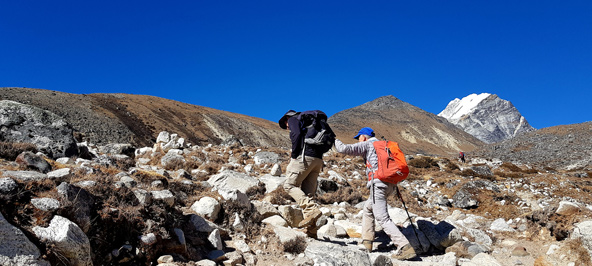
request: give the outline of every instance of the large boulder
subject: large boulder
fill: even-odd
[[[55,250],[66,259],[69,261],[69,265],[92,265],[91,256],[90,242],[88,238],[84,233],[77,225],[66,218],[56,215],[51,221],[49,226],[45,228],[37,226],[33,228],[33,231],[39,239],[48,243],[55,245]]]
[[[305,256],[313,260],[315,265],[339,265],[346,266],[350,265],[354,266],[361,265],[372,265],[368,256],[367,253],[355,247],[349,246],[341,246],[341,245],[328,242],[317,241],[313,241],[307,245],[305,252]]]
[[[52,158],[56,159],[62,157],[70,157],[78,154],[78,150],[76,142],[73,136],[73,129],[64,119],[51,112],[32,106],[12,101],[2,100],[0,103],[0,141],[11,142],[18,142],[31,143],[37,146],[38,149]]]
[[[253,187],[257,187],[259,182],[258,180],[246,174],[237,172],[230,170],[225,170],[220,173],[212,176],[207,182],[212,186],[219,190],[238,190],[243,193],[246,193],[249,188]]]
[[[48,262],[40,259],[41,254],[38,248],[25,236],[23,232],[16,227],[12,225],[5,219],[0,212],[0,265],[29,266],[29,265],[46,266],[50,265]]]

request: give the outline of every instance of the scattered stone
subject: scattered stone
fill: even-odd
[[[22,166],[26,168],[35,170],[44,173],[48,173],[52,168],[50,164],[42,157],[31,152],[27,151],[23,152],[17,156],[15,162]]]
[[[122,176],[121,175],[120,181],[128,188],[132,188],[136,186],[137,186],[137,181],[128,175],[127,174]]]
[[[525,257],[530,255],[527,251],[525,247],[521,246],[518,246],[514,248],[512,252],[512,256]]]
[[[281,166],[277,163],[275,163],[270,172],[271,175],[275,177],[277,177],[281,176],[282,172]]]
[[[80,228],[76,224],[61,216],[56,215],[51,221],[49,226],[45,228],[37,226],[32,229],[36,236],[41,240],[54,245],[54,247],[59,253],[61,255],[68,259],[72,265],[93,265],[91,258],[90,242],[88,238]]]
[[[74,164],[75,162],[74,160],[69,157],[64,157],[56,159],[56,163],[57,162],[61,164]]]
[[[572,202],[566,201],[561,201],[557,210],[556,209],[556,214],[564,215],[565,216],[573,214],[579,212],[581,208],[578,204]]]
[[[490,227],[490,230],[494,231],[507,232],[514,232],[515,230],[507,224],[507,223],[503,218],[499,218],[493,221]]]
[[[35,199],[31,199],[31,204],[32,203],[34,207],[43,211],[52,211],[57,209],[60,207],[60,203],[58,200],[50,198],[33,198]]]
[[[280,214],[277,208],[272,205],[271,203],[264,201],[259,201],[253,200],[255,201],[251,201],[255,209],[260,215],[262,219],[264,219],[275,215],[279,215]]]
[[[74,184],[77,186],[83,188],[87,188],[94,187],[96,184],[96,182],[91,180],[87,180],[89,181],[81,181]]]
[[[285,220],[279,215],[276,215],[269,217],[262,220],[262,223],[280,227],[286,227],[288,226],[288,222]]]
[[[195,229],[196,231],[201,232],[210,233],[215,229],[217,228],[217,225],[208,221],[199,215],[191,214],[189,220],[191,224]]]
[[[71,169],[69,168],[61,168],[63,169],[58,169],[47,173],[48,178],[49,178],[56,181],[64,181],[68,179],[71,175]]]
[[[287,177],[283,176],[274,176],[270,174],[267,174],[260,177],[259,176],[259,181],[265,184],[266,192],[267,193],[273,192],[274,191],[279,187],[283,185]]]
[[[159,191],[151,191],[153,201],[162,201],[167,205],[170,207],[172,207],[173,206],[175,202],[175,198],[172,192],[168,190],[163,190]]]
[[[164,255],[162,256],[157,259],[157,263],[161,264],[166,263],[170,263],[174,262],[173,256],[169,255]]]
[[[150,205],[152,202],[152,194],[147,191],[143,189],[137,189],[133,190],[133,192],[136,197],[141,205]]]
[[[6,177],[2,178],[0,178],[0,193],[5,194],[7,194],[15,190],[18,186],[15,181],[12,178]]]
[[[143,243],[147,245],[151,245],[156,243],[157,239],[154,233],[149,233],[147,234],[140,237],[140,238],[142,242]]]
[[[220,235],[220,231],[217,229],[215,229],[209,234],[208,239],[210,243],[214,248],[218,250],[222,250],[223,248],[222,240]]]
[[[197,214],[208,219],[212,220],[216,220],[218,217],[219,212],[221,208],[220,204],[216,199],[209,197],[202,197],[200,200],[195,202],[191,207],[192,210]]]
[[[253,156],[255,164],[257,165],[266,164],[274,164],[278,163],[279,159],[279,155],[277,153],[271,152],[258,152]]]
[[[289,225],[293,227],[297,227],[297,226],[304,218],[302,210],[294,208],[291,206],[285,205],[277,207],[280,214],[288,224]]]
[[[235,203],[239,206],[246,207],[244,208],[250,209],[251,205],[248,196],[244,193],[238,190],[219,190],[218,192],[225,200],[234,202]]]
[[[36,181],[40,181],[46,179],[47,179],[47,175],[39,172],[33,171],[4,171],[3,174],[4,177],[9,177],[23,182]]]
[[[181,155],[179,155],[179,150],[173,149],[172,149],[168,151],[166,155],[161,158],[161,164],[163,168],[167,169],[171,169],[176,168],[180,165],[184,164],[185,162],[185,158]]]

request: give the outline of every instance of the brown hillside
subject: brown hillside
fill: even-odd
[[[370,127],[374,129],[378,138],[382,136],[390,140],[399,142],[401,149],[406,153],[415,153],[445,155],[451,155],[463,151],[470,151],[483,144],[481,141],[461,130],[446,120],[400,100],[392,96],[384,96],[359,106],[339,112],[329,118],[329,122],[339,139],[346,143],[352,143],[356,141],[352,138],[361,127]]]
[[[79,141],[88,141],[99,144],[114,143],[131,143],[142,146],[151,146],[159,132],[166,131],[178,134],[189,142],[195,144],[219,144],[232,135],[240,139],[243,144],[253,146],[289,146],[288,133],[278,128],[276,123],[262,119],[214,109],[151,96],[123,94],[96,94],[80,95],[39,89],[21,88],[0,88],[0,99],[20,102],[48,110],[66,119],[73,127]]]

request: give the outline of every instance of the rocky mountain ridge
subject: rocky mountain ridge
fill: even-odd
[[[472,94],[461,99],[456,98],[450,102],[447,106],[438,116],[446,118],[449,121],[479,139],[487,143],[494,143],[513,138],[525,132],[529,132],[534,130],[511,102],[502,99],[494,94],[483,93],[481,94]]]
[[[226,141],[241,141],[244,145],[263,146],[285,146],[289,141],[287,132],[279,128],[275,123],[262,119],[179,102],[152,96],[124,94],[92,94],[80,95],[39,89],[19,88],[0,88],[0,100],[10,100],[40,108],[51,112],[61,117],[72,126],[79,143],[85,141],[103,145],[110,143],[130,143],[137,146],[149,146],[155,143],[154,136],[164,130],[174,131],[189,143],[197,144],[208,143],[220,144]]]
[[[459,151],[471,151],[482,145],[482,142],[450,123],[445,119],[422,110],[391,95],[381,97],[356,107],[339,112],[330,117],[328,121],[340,139],[346,143],[354,143],[353,137],[361,127],[372,127],[379,138],[383,136],[388,139],[398,142],[404,153],[413,154],[417,153],[446,155],[455,154]]]

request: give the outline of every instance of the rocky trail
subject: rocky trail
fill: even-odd
[[[359,249],[361,226],[361,207],[368,194],[361,159],[330,152],[324,158],[325,166],[320,178],[316,199],[321,205],[323,214],[314,227],[306,229],[293,227],[303,219],[302,212],[282,188],[289,151],[276,148],[261,148],[242,146],[239,141],[223,145],[189,146],[175,134],[161,132],[154,147],[133,148],[128,143],[97,146],[87,143],[78,143],[79,149],[87,151],[78,157],[49,158],[25,145],[3,143],[0,164],[0,265],[482,265],[589,265],[592,246],[592,218],[591,173],[581,170],[563,171],[550,168],[535,169],[527,165],[516,165],[491,158],[470,158],[465,165],[450,159],[417,155],[407,156],[412,175],[399,185],[417,232],[417,238],[400,201],[396,197],[389,198],[389,213],[420,255],[413,261],[399,261],[389,257],[394,249],[379,227],[371,254]]]

